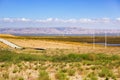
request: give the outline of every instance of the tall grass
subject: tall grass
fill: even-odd
[[[111,55],[99,53],[100,54],[95,53],[97,54],[93,53],[80,54],[76,54],[76,53],[61,55],[57,55],[49,56],[46,54],[40,55],[32,54],[18,53],[12,52],[8,50],[0,50],[0,62],[14,62],[29,61],[44,61],[59,62],[76,62],[87,61],[91,61],[93,63],[97,63],[101,64],[102,63],[107,63],[105,64],[110,63],[114,62],[112,61],[116,62],[114,61],[118,61],[120,60],[120,56],[118,55]]]
[[[39,72],[39,76],[38,80],[50,80],[48,73],[44,70],[40,70]]]
[[[87,77],[82,80],[98,80],[98,79],[97,75],[93,72],[91,72],[86,76]]]
[[[0,50],[0,62],[15,62],[28,61],[45,61],[50,59],[48,58],[46,57],[48,56],[43,56],[31,54],[19,53],[12,52],[8,50]]]
[[[7,64],[8,62],[13,63],[18,63],[24,61],[24,62],[29,61],[29,62],[33,61],[40,61],[39,67],[36,62],[35,63],[37,69],[34,70],[40,69],[39,74],[38,80],[49,80],[49,76],[47,71],[46,68],[51,66],[44,66],[46,61],[51,62],[52,62],[52,67],[50,68],[58,67],[58,69],[56,68],[58,71],[60,67],[61,69],[61,71],[59,71],[56,73],[55,74],[55,78],[58,80],[69,80],[68,77],[71,76],[71,77],[76,75],[77,74],[76,69],[79,69],[83,75],[84,73],[85,75],[85,71],[94,70],[92,71],[97,71],[97,75],[96,73],[91,73],[86,76],[85,80],[98,80],[98,78],[96,77],[104,78],[108,79],[111,78],[115,80],[116,78],[116,76],[112,70],[112,69],[116,69],[119,68],[120,64],[120,56],[118,55],[107,54],[99,53],[93,53],[79,54],[73,53],[69,54],[55,55],[49,55],[45,54],[39,55],[33,54],[17,53],[7,50],[0,50],[0,62],[2,62],[5,64],[1,64],[0,67],[3,68],[7,69],[8,64]],[[9,76],[8,72],[2,74],[4,79],[8,79],[9,78],[8,74]],[[15,74],[18,72],[20,72],[16,69],[15,69],[11,72]],[[57,65],[59,66],[55,66],[54,63],[61,63]],[[19,68],[23,65],[17,64]],[[86,66],[88,67],[83,68],[80,66]],[[68,66],[70,69],[64,68]],[[119,76],[119,72],[120,72],[119,70],[117,76]],[[70,65],[67,65],[67,64],[68,63]],[[65,64],[63,64],[64,62]],[[78,64],[79,63],[81,64]]]
[[[99,73],[100,78],[101,77],[111,78],[115,80],[116,80],[116,78],[112,71],[107,68],[103,67]]]
[[[69,79],[66,74],[60,71],[55,74],[55,78],[58,80],[69,80]]]
[[[96,54],[98,53],[89,53],[83,54],[79,54],[71,53],[73,54],[61,55],[57,56],[53,56],[52,61],[55,62],[62,62],[60,61],[67,62],[77,62],[85,60],[88,61],[99,61],[103,62],[104,61],[109,61],[107,62],[115,60],[120,60],[120,56],[118,55],[109,55],[101,53]]]

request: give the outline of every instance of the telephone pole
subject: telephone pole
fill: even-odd
[[[104,44],[106,49],[107,47],[107,32],[105,30],[105,43]]]
[[[93,31],[93,36],[92,34],[93,38],[92,36],[93,40],[93,49],[95,49],[95,31]]]

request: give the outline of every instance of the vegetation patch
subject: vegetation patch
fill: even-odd
[[[84,75],[83,80],[98,80],[99,78],[109,80],[107,79],[112,79],[117,80],[115,79],[119,78],[120,72],[119,67],[120,69],[120,56],[116,54],[112,54],[94,53],[86,53],[80,54],[76,53],[52,55],[44,54],[33,54],[19,53],[13,52],[9,50],[2,50],[1,48],[0,53],[0,76],[1,74],[0,78],[4,80],[4,79],[8,79],[8,80],[13,78],[15,77],[10,76],[9,77],[10,73],[15,75],[16,77],[22,79],[20,80],[24,80],[30,78],[34,80],[52,80],[50,75],[51,73],[52,72],[55,79],[58,80],[70,80],[68,79],[76,78],[76,75],[78,75],[77,78],[79,78],[79,76]],[[22,72],[25,72],[23,73],[27,74],[28,78],[24,77]],[[17,74],[20,74],[20,76],[17,76]],[[35,74],[38,75],[36,78]],[[30,76],[32,77],[29,77]]]
[[[18,53],[13,52],[8,50],[1,50],[0,55],[0,62],[14,62],[18,61],[16,62],[25,61],[45,61],[60,62],[75,62],[88,61],[92,61],[92,63],[95,62],[96,64],[97,60],[99,62],[108,63],[112,63],[110,62],[120,60],[120,56],[115,54],[116,55],[111,55],[100,53],[96,54],[98,53],[93,53],[79,54],[74,53],[70,54],[58,55],[49,56],[46,54],[40,55],[32,54]]]
[[[46,40],[59,41],[72,42],[79,42],[92,43],[93,41],[93,37],[89,36],[17,36],[13,37],[9,36],[1,36],[2,38],[6,38],[19,39],[26,39],[39,40]],[[120,44],[120,37],[118,36],[108,36],[107,39],[107,43],[112,44]],[[104,43],[105,41],[105,40],[104,36],[95,36],[95,42],[98,43]]]
[[[39,72],[39,76],[38,80],[50,80],[48,73],[44,70],[40,70]]]
[[[68,76],[64,73],[60,71],[55,74],[55,78],[58,80],[68,80],[70,79],[66,77]]]

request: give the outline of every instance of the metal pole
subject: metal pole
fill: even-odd
[[[107,48],[107,32],[105,30],[105,48]]]
[[[93,49],[95,49],[95,32],[93,30]]]

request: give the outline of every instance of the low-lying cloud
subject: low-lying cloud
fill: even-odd
[[[25,18],[4,18],[0,19],[0,21],[11,22],[18,22],[16,21],[25,22],[31,22],[29,21],[36,22],[46,22],[44,23],[51,22],[60,22],[67,23],[67,22],[71,23],[69,22],[74,23],[101,23],[101,22],[105,23],[108,22],[106,23],[111,22],[120,21],[120,18],[113,19],[107,18],[91,19],[87,18],[75,19],[64,19],[52,18],[42,19],[38,19],[34,20]]]
[[[107,18],[91,19],[87,18],[75,19],[60,19],[56,18],[40,19],[36,19],[20,18],[1,18],[0,21],[0,27],[6,27],[10,28],[13,27],[17,28],[22,27],[76,27],[91,28],[114,28],[112,29],[116,28],[115,29],[119,28],[120,30],[120,18],[110,19],[111,18]]]

